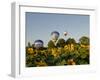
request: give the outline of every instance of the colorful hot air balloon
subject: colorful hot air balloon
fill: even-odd
[[[35,40],[34,45],[35,48],[38,49],[44,46],[42,45],[44,44],[42,40]]]
[[[51,37],[53,41],[57,41],[59,37],[60,34],[58,33],[60,32],[54,31],[51,33]]]
[[[66,32],[62,33],[65,35],[63,36],[67,36],[68,33]]]

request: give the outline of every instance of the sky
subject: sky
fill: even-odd
[[[26,12],[25,17],[26,25],[25,40],[25,44],[27,45],[29,41],[32,45],[34,42],[34,41],[39,39],[43,41],[44,42],[44,46],[47,46],[48,41],[51,39],[51,32],[56,31],[58,31],[60,34],[59,38],[64,38],[66,40],[69,38],[74,38],[76,41],[77,43],[80,37],[81,38],[82,36],[86,36],[89,37],[89,25],[90,27],[89,21],[90,23],[89,15],[69,14],[59,14],[55,13],[57,14],[53,13],[38,13],[30,12]],[[69,34],[66,36],[65,37],[63,33],[66,31]]]

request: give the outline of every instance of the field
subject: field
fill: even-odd
[[[38,48],[38,49],[34,47],[34,44],[30,44],[29,42],[27,47],[26,45],[26,67],[31,67],[46,66],[60,66],[75,65],[86,65],[90,63],[89,59],[90,53],[89,54],[90,49],[89,38],[85,36],[82,36],[79,40],[78,44],[73,38],[68,38],[70,39],[65,40],[62,38],[61,38],[57,41],[56,45],[50,40],[48,43],[47,47],[42,47]]]

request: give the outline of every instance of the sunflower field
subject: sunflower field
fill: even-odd
[[[86,65],[90,63],[89,57],[90,55],[89,53],[90,49],[89,51],[90,47],[89,44],[86,44],[84,38],[82,42],[81,40],[81,38],[79,43],[74,43],[69,40],[70,42],[67,41],[66,43],[60,43],[61,45],[61,47],[58,43],[58,45],[53,47],[53,46],[51,47],[47,46],[49,47],[45,47],[38,49],[37,49],[31,46],[27,46],[26,49],[26,67],[33,67],[48,66],[60,66],[75,65]]]

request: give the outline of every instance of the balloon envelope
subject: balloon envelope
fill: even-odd
[[[43,47],[43,43],[44,44],[42,40],[35,40],[34,45],[35,48],[39,48]]]
[[[64,36],[67,36],[67,32],[64,32]]]
[[[58,33],[60,32],[54,31],[51,33],[51,36],[53,40],[57,40],[60,34]]]

